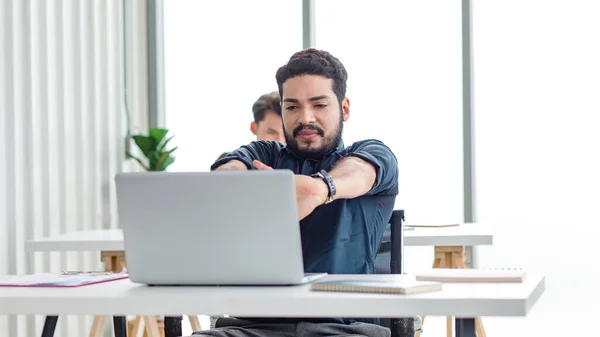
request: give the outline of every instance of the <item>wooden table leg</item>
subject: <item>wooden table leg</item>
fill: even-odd
[[[460,246],[436,246],[434,249],[434,259],[433,268],[465,269],[467,269],[465,262],[464,247]],[[477,337],[484,337],[486,336],[482,321],[480,317],[475,318]],[[447,331],[447,337],[453,337],[453,318],[449,315],[446,319]],[[424,325],[425,317],[422,317],[422,325]],[[416,337],[420,337],[420,333],[416,333]]]
[[[199,319],[197,315],[188,315],[188,319],[189,319],[192,330],[194,332],[202,330],[201,325]]]
[[[143,319],[146,326],[146,331],[148,335],[148,337],[160,337],[160,332],[159,330],[157,321],[156,316],[142,316],[142,320]]]
[[[477,337],[486,337],[485,329],[484,329],[481,317],[476,317],[475,320],[475,324]]]
[[[115,273],[121,272],[126,266],[125,251],[101,251],[101,261],[105,263],[105,270]],[[134,322],[134,329],[136,334],[143,333],[145,329],[149,337],[160,337],[157,319],[156,316],[142,316],[136,327]],[[104,316],[96,316],[94,322],[99,317],[101,317],[101,326],[104,322]],[[90,337],[100,337],[100,334],[93,334],[95,335],[90,334]],[[100,326],[100,333],[102,330]]]
[[[442,258],[436,255],[434,258],[433,268],[442,268],[440,267],[442,264]],[[421,327],[425,326],[424,325],[425,320],[425,316],[424,315],[421,319]],[[415,337],[420,337],[421,333],[419,332],[417,332]]]
[[[131,337],[143,337],[144,332],[145,328],[144,321],[141,316],[137,316],[133,324],[132,328],[130,332]]]
[[[445,247],[439,246],[435,246],[435,257],[434,268],[466,269],[464,247],[462,246],[449,246]],[[482,321],[480,317],[475,317],[475,325],[477,332],[477,337],[484,337],[486,336]],[[447,317],[447,336],[452,337],[452,317]],[[437,263],[438,267],[435,267]]]
[[[101,251],[101,260],[105,265],[105,271],[109,271],[117,273],[122,271],[122,270],[125,265],[125,251]],[[105,316],[95,316],[93,322],[89,337],[100,337],[102,336],[105,320]]]
[[[103,331],[105,320],[105,316],[95,316],[92,325],[89,336],[92,337],[101,337],[103,333]]]

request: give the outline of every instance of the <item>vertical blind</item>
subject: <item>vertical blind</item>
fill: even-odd
[[[117,172],[135,170],[137,166],[125,160],[126,133],[129,127],[134,132],[147,130],[146,86],[145,0],[1,0],[0,5],[0,276],[39,272],[57,272],[63,269],[86,269],[101,268],[98,252],[72,253],[26,253],[23,246],[26,240],[87,229],[117,228],[114,176]],[[40,334],[44,317],[0,317],[0,336],[31,336]],[[92,317],[67,316],[60,318],[56,336],[88,336]],[[124,105],[125,93],[128,98],[128,110]]]

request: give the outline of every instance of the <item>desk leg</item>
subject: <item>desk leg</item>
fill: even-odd
[[[165,316],[164,321],[164,327],[165,337],[177,337],[182,336],[182,321],[183,317],[181,316]]]
[[[475,328],[475,319],[469,318],[456,318],[455,321],[455,336],[458,337],[477,337],[476,331]]]
[[[115,337],[127,337],[127,321],[125,316],[113,316],[113,321],[114,331]]]
[[[53,337],[57,323],[58,319],[58,316],[46,316],[44,324],[42,333],[41,337]]]

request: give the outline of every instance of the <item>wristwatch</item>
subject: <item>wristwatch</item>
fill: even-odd
[[[319,178],[323,180],[326,184],[328,187],[328,197],[324,204],[325,204],[329,203],[333,201],[336,193],[336,188],[332,177],[324,170],[322,170],[318,172],[311,175],[311,177],[315,178]]]

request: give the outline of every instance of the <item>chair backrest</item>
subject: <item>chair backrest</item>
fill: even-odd
[[[404,273],[403,256],[404,237],[403,232],[404,210],[394,210],[390,219],[389,225],[386,229],[382,242],[375,260],[375,272],[378,274],[400,274]],[[391,329],[392,337],[414,336],[414,321],[412,317],[406,317],[404,318],[379,318],[380,325]]]
[[[404,210],[394,210],[390,219],[389,224],[384,233],[384,236],[375,260],[375,270],[377,274],[403,274],[403,222],[405,218]]]

